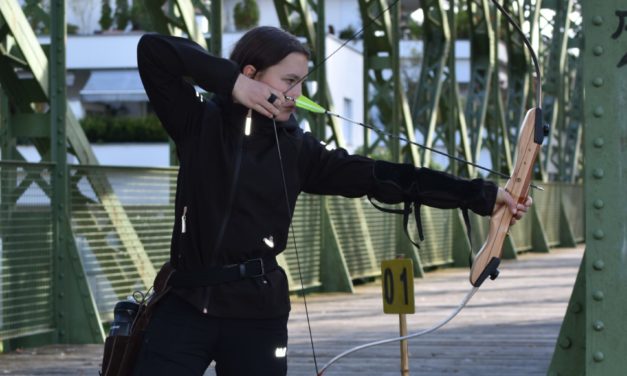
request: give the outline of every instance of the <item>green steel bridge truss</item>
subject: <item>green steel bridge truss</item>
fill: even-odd
[[[0,2],[0,342],[5,349],[48,343],[90,343],[103,341],[103,325],[111,320],[113,303],[136,290],[147,290],[157,269],[168,258],[176,168],[162,169],[100,166],[77,120],[68,105],[65,90],[65,0],[50,0],[50,46],[41,46],[16,0],[5,0]],[[624,120],[626,79],[619,62],[627,55],[627,31],[618,30],[623,10],[617,0],[597,4],[591,0],[521,0],[503,2],[537,49],[544,72],[544,120],[552,126],[534,175],[547,191],[534,193],[535,205],[528,218],[513,229],[505,248],[505,257],[514,258],[521,251],[548,252],[553,246],[571,246],[588,239],[585,256],[556,347],[549,374],[614,375],[624,370],[625,328],[620,315],[627,303],[624,293],[611,286],[624,285],[625,260],[617,252],[625,241],[625,198],[612,199],[624,173]],[[511,170],[519,124],[534,98],[530,58],[520,37],[487,0],[450,1],[422,0],[418,5],[424,16],[420,73],[416,78],[401,74],[400,40],[407,14],[414,11],[402,2],[387,9],[392,2],[381,0],[358,0],[356,6],[366,27],[360,37],[363,47],[364,121],[383,130],[474,162],[488,160],[491,168],[507,175]],[[418,253],[401,234],[399,219],[376,211],[364,200],[305,196],[299,201],[294,219],[306,290],[352,291],[354,280],[379,276],[379,261],[402,253],[414,260],[419,275],[426,268],[443,265],[467,266],[470,246],[458,213],[451,211],[423,210],[427,241]],[[216,54],[221,53],[222,2],[193,0],[141,0],[145,5],[155,32],[187,36]],[[274,0],[280,26],[302,38],[312,48],[312,69],[325,59],[325,24],[325,1]],[[435,166],[469,178],[486,173],[466,164],[438,159],[429,150],[364,129],[364,153],[375,154],[384,149],[391,160],[409,162],[419,166]],[[342,129],[336,118],[300,113],[318,137],[340,148],[345,145]],[[310,77],[305,93],[327,108],[334,108],[323,64]],[[456,70],[459,26],[469,28],[470,80],[460,84]],[[279,257],[294,291],[298,291],[295,250],[290,247]],[[41,158],[38,163],[27,163],[17,149],[17,141],[33,144]],[[487,230],[486,221],[473,216],[472,245],[481,244]],[[195,21],[198,16],[206,17],[211,32],[204,36]],[[458,13],[467,15],[469,25],[459,25]],[[77,165],[67,164],[68,153],[76,157]],[[590,97],[584,105],[584,90]]]

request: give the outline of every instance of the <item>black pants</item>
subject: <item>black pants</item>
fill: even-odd
[[[216,372],[218,376],[284,376],[287,372],[287,316],[276,319],[230,319],[207,316],[198,311],[191,305],[174,294],[169,294],[159,303],[146,331],[135,369],[134,375],[151,375],[202,376],[212,360],[216,360]]]

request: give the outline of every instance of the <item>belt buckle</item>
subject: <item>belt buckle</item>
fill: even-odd
[[[256,278],[265,275],[265,270],[263,260],[262,258],[257,258],[249,260],[248,260],[241,264],[240,265],[240,273],[242,277],[251,278]],[[246,272],[250,269],[248,267],[249,263],[254,263],[252,262],[257,262],[259,263],[260,273],[256,274],[251,274]]]

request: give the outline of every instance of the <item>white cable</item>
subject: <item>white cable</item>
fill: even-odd
[[[480,287],[473,287],[467,294],[455,310],[447,317],[433,326],[415,333],[368,343],[350,349],[341,353],[333,358],[323,366],[317,376],[322,376],[325,370],[340,359],[348,355],[367,348],[389,343],[405,340],[425,335],[435,331],[445,325],[461,312],[461,311],[466,305],[479,288]]]

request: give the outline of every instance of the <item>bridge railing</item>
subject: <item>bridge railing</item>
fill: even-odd
[[[143,275],[136,260],[148,260],[156,271],[168,258],[173,223],[177,168],[148,168],[71,165],[69,169],[71,206],[69,212],[74,245],[101,324],[111,321],[113,305],[136,290],[147,290],[146,281],[154,277]],[[420,250],[416,251],[402,234],[400,217],[375,210],[366,199],[325,198],[302,194],[294,212],[293,227],[305,289],[325,291],[338,290],[351,291],[353,281],[379,276],[380,261],[404,252],[417,260],[419,269],[431,267],[468,264],[470,246],[458,210],[437,210],[425,207],[421,211],[425,237]],[[52,303],[54,257],[50,194],[51,164],[0,161],[0,337],[0,341],[55,330]],[[523,251],[546,251],[551,247],[567,245],[583,240],[583,194],[581,186],[561,183],[544,183],[545,192],[533,192],[535,204],[531,213],[511,230],[511,242],[505,256],[512,257]],[[138,239],[138,244],[123,242],[119,238],[125,229],[114,228],[109,199],[106,208],[94,190],[92,182],[104,179],[110,183],[115,201],[128,218]],[[301,290],[296,252],[291,236],[287,248],[278,261],[285,268],[293,293]],[[476,251],[485,238],[487,219],[472,216],[472,248]],[[411,236],[417,239],[414,223],[410,223]]]

